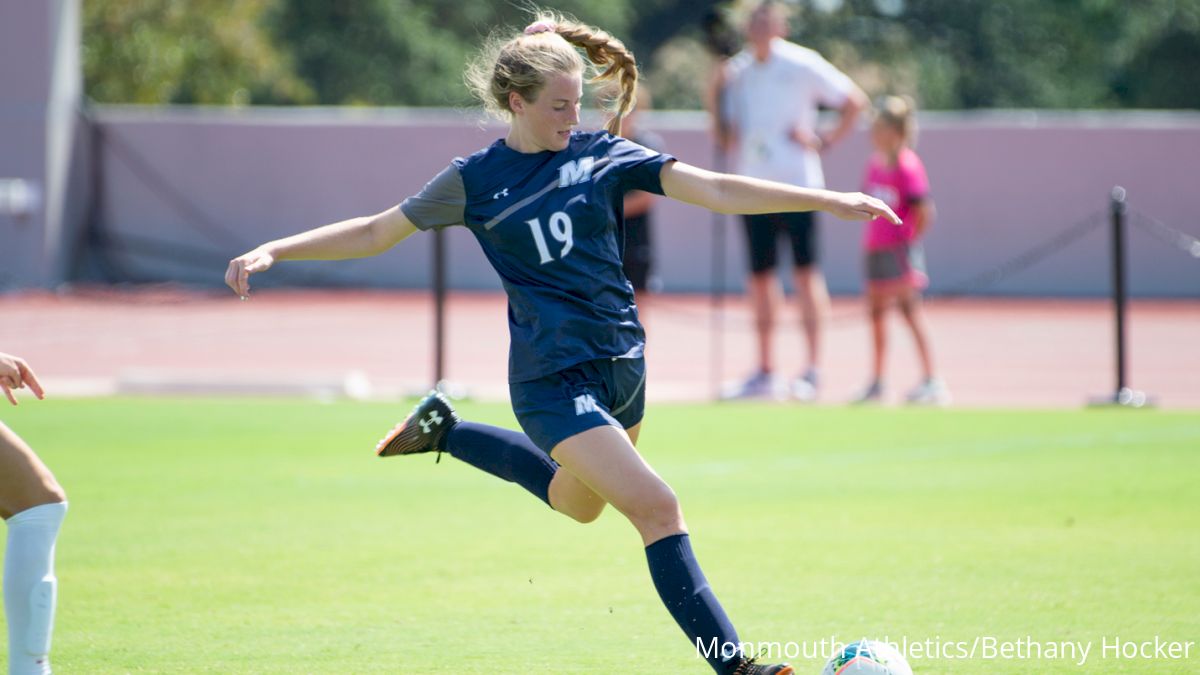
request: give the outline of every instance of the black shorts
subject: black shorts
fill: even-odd
[[[512,407],[520,425],[536,446],[549,454],[560,442],[589,429],[607,425],[627,429],[639,423],[644,415],[646,370],[644,358],[602,358],[584,362],[536,380],[509,384]]]
[[[777,263],[777,242],[781,234],[786,232],[791,242],[794,265],[798,267],[807,267],[818,263],[816,215],[812,212],[789,212],[767,214],[745,215],[743,219],[748,238],[751,271],[756,274],[774,269]]]

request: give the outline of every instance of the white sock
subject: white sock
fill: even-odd
[[[40,505],[15,514],[6,521],[8,529],[3,582],[4,601],[9,635],[9,675],[45,675],[50,673],[49,654],[55,607],[57,582],[54,572],[54,555],[56,539],[68,506],[64,502]]]

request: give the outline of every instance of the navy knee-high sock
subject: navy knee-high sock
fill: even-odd
[[[456,458],[503,479],[520,485],[549,505],[549,483],[560,466],[533,443],[524,433],[483,424],[463,421],[453,426],[448,433],[444,444],[447,451]]]
[[[728,673],[736,665],[741,654],[738,645],[739,641],[736,631],[710,587],[695,557],[687,534],[679,534],[666,537],[646,547],[646,553],[653,581],[662,601],[698,651],[709,663],[717,673]]]

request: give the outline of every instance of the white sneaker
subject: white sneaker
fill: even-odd
[[[938,378],[930,378],[925,380],[907,394],[906,399],[909,404],[918,405],[928,405],[945,406],[951,402],[951,395],[943,381]]]
[[[852,399],[851,403],[861,405],[879,403],[882,401],[883,391],[882,383],[878,380],[874,380],[856,396]]]
[[[758,371],[743,382],[726,387],[722,393],[722,399],[730,400],[743,399],[775,399],[782,398],[781,388],[772,372]]]
[[[793,380],[791,384],[791,397],[802,402],[812,402],[816,400],[818,392],[818,378],[817,374],[814,370],[810,370]]]

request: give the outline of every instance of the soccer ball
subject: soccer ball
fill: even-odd
[[[824,668],[821,675],[912,675],[911,668],[901,653],[894,647],[888,643],[872,640],[863,640],[845,646],[831,658]]]

